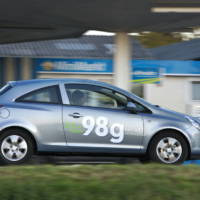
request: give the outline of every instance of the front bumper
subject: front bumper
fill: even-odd
[[[200,130],[199,130],[193,126],[188,129],[187,129],[185,133],[188,139],[190,147],[190,152],[189,159],[193,160],[200,159]]]

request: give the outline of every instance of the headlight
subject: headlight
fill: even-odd
[[[200,124],[192,118],[188,116],[184,116],[189,120],[187,121],[190,121],[193,126],[198,129],[200,129]]]

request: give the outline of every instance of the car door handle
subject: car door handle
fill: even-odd
[[[69,114],[70,117],[77,118],[83,117],[84,116],[79,113],[72,113],[74,114]]]

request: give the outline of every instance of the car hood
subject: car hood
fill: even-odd
[[[192,117],[199,123],[200,123],[200,117]]]
[[[187,119],[186,116],[192,117],[186,114],[182,113],[181,113],[168,109],[160,107],[158,107],[154,106],[157,108],[154,108],[155,112],[158,114],[166,116],[171,117],[178,119],[180,119],[187,122],[189,121]]]

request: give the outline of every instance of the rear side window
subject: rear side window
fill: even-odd
[[[0,89],[0,96],[4,94],[13,87],[9,84],[8,84],[6,85]]]
[[[40,88],[42,89],[35,90],[20,97],[15,101],[19,102],[23,102],[38,103],[45,103],[60,104],[61,102],[61,98],[58,86],[49,86],[51,87]]]

